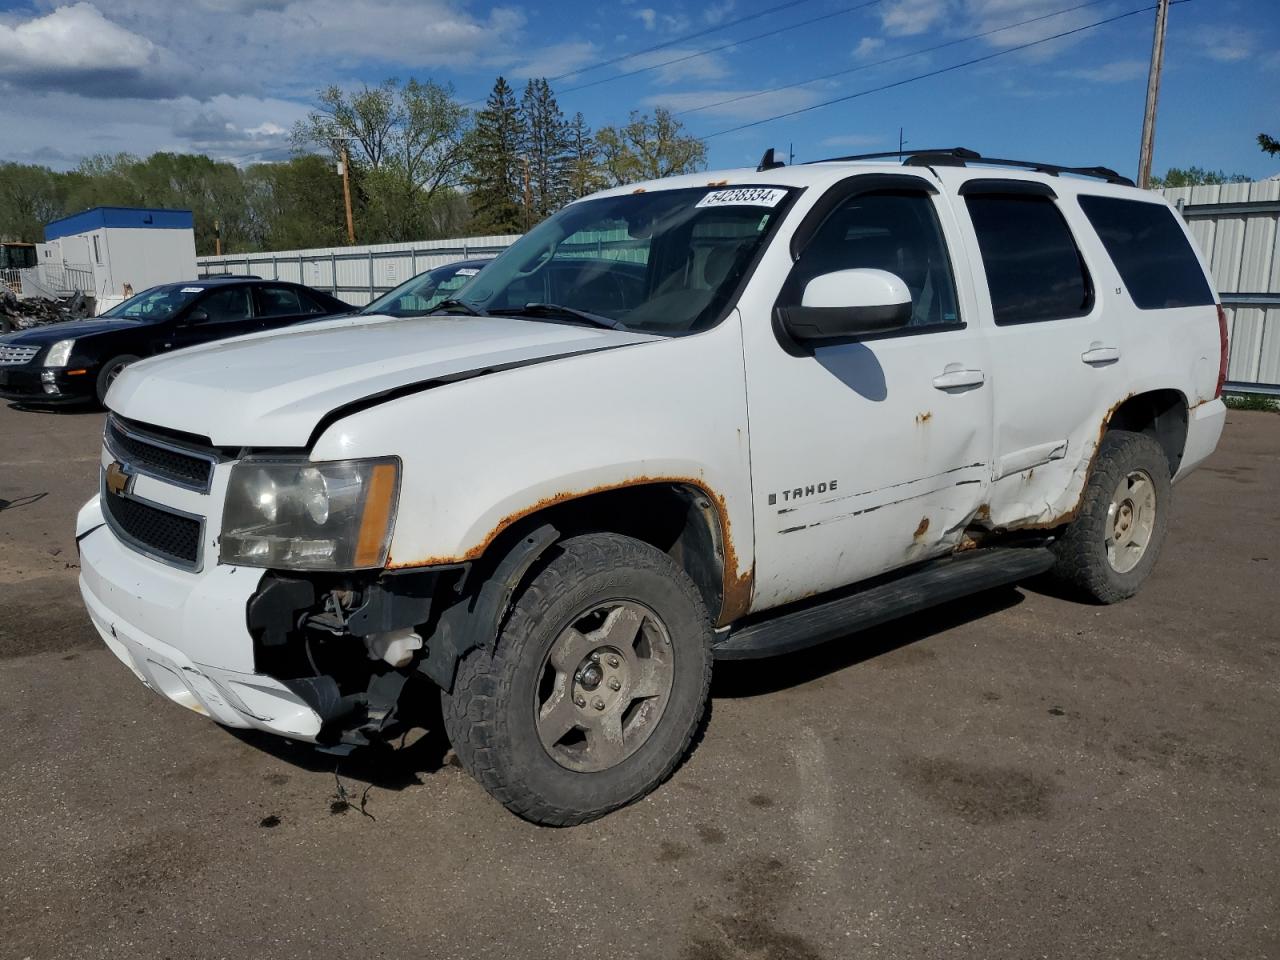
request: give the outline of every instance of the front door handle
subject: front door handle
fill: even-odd
[[[1081,355],[1082,361],[1087,364],[1096,366],[1105,365],[1117,362],[1120,358],[1120,351],[1118,347],[1105,346],[1099,341],[1095,341],[1090,344],[1089,349]]]
[[[959,364],[948,364],[943,373],[933,378],[932,383],[935,388],[942,391],[978,387],[984,384],[985,378],[983,371],[975,369],[967,369]]]

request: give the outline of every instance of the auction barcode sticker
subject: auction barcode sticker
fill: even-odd
[[[715,191],[706,195],[697,202],[696,207],[708,207],[738,205],[774,207],[787,195],[787,190],[775,188],[744,187],[740,188]]]

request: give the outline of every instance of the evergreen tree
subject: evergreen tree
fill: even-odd
[[[518,233],[524,229],[523,195],[524,165],[521,156],[522,138],[515,93],[503,77],[498,77],[484,109],[477,114],[469,142],[467,171],[464,181],[470,195],[474,228],[492,233]]]
[[[570,199],[569,170],[571,159],[568,126],[546,79],[542,78],[527,82],[519,111],[523,153],[527,163],[529,211],[527,228],[555,212]]]
[[[600,162],[600,150],[582,113],[578,112],[568,126],[569,155],[568,174],[568,199],[576,199],[601,189],[608,183]]]

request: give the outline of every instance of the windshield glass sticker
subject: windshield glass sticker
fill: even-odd
[[[179,291],[182,293],[196,293],[203,292],[204,288],[200,287],[184,287]]]
[[[464,276],[469,277],[477,275],[479,272],[479,268],[464,268],[457,270],[455,276]]]
[[[711,192],[698,201],[696,208],[738,205],[774,207],[787,195],[786,189],[768,188],[739,188]]]

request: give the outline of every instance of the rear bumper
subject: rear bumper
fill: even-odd
[[[80,511],[76,525],[81,557],[80,587],[87,611],[105,643],[144,683],[173,701],[230,727],[253,728],[296,739],[313,741],[321,731],[321,718],[310,706],[276,679],[254,672],[252,639],[246,625],[246,604],[261,582],[261,571],[220,565],[197,575],[154,562],[122,544],[104,523],[97,496]]]
[[[1191,410],[1188,419],[1188,429],[1182,459],[1177,473],[1173,479],[1175,483],[1182,480],[1213,453],[1219,442],[1226,419],[1226,408],[1222,398],[1200,404]]]

